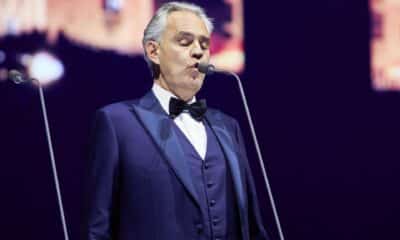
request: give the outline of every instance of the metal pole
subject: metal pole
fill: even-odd
[[[270,199],[274,217],[277,226],[280,239],[283,240],[285,239],[283,233],[277,210],[271,188],[267,173],[265,168],[263,159],[257,138],[256,133],[251,115],[247,102],[246,96],[241,82],[239,76],[233,72],[223,71],[218,71],[216,72],[220,72],[228,74],[234,76],[237,81],[242,99],[244,106],[248,122],[251,130],[251,134],[254,142],[255,144],[256,150],[263,175],[267,190],[269,198]]]
[[[58,177],[55,160],[54,154],[51,137],[50,131],[47,114],[45,103],[45,97],[44,99],[43,89],[40,82],[36,80],[38,83],[42,110],[45,126],[47,140],[49,151],[52,169],[56,190],[59,209],[63,228],[64,238],[65,240],[69,240],[67,226],[65,218],[62,200],[61,194]]]

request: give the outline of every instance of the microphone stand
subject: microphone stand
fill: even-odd
[[[59,209],[61,217],[62,226],[63,226],[64,239],[69,240],[68,232],[64,212],[61,194],[58,177],[55,160],[52,141],[51,137],[46,108],[42,85],[37,79],[30,78],[26,79],[20,72],[16,79],[12,79],[15,84],[26,83],[24,82],[35,81],[38,85],[41,105],[44,121],[46,133],[47,140],[49,151],[52,169],[56,190]]]
[[[236,73],[228,71],[218,70],[212,65],[207,69],[207,73],[217,72],[227,74],[233,76],[237,81],[241,96],[244,106],[248,122],[251,130],[251,134],[254,142],[259,161],[262,171],[267,190],[269,198],[271,202],[272,209],[280,238],[281,240],[285,240],[282,229],[274,199],[271,188],[267,173],[265,168],[263,159],[257,138],[256,133],[251,115],[247,102],[246,96],[240,78]]]

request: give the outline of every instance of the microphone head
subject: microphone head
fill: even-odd
[[[211,74],[215,72],[215,66],[211,64],[205,63],[197,63],[196,66],[198,68],[199,72],[203,73],[207,75],[207,74]]]
[[[8,78],[16,84],[19,84],[24,83],[30,81],[30,79],[26,78],[23,73],[20,72],[14,69],[8,72]]]

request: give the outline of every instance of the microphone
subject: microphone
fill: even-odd
[[[272,209],[275,220],[280,238],[280,240],[285,240],[283,233],[278,213],[275,203],[267,173],[264,165],[264,161],[261,152],[259,144],[257,138],[256,133],[251,115],[251,113],[247,103],[247,99],[245,94],[244,89],[239,76],[235,73],[230,71],[221,70],[217,69],[214,65],[202,62],[204,63],[197,63],[195,66],[200,72],[207,75],[212,74],[216,72],[231,75],[235,78],[238,84],[239,89],[242,100],[245,110],[251,133],[257,154],[260,165],[263,175],[266,187],[271,204]]]
[[[8,72],[8,78],[16,84],[26,83],[35,80],[33,79],[28,77],[24,74],[17,70],[13,69]]]
[[[199,72],[203,73],[207,75],[212,74],[217,71],[214,65],[203,62],[204,63],[196,63],[195,67],[199,70]]]

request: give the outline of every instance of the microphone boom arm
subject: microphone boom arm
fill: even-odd
[[[42,86],[39,80],[32,78],[30,78],[22,73],[16,70],[10,70],[8,76],[10,80],[12,80],[15,84],[19,84],[31,82],[36,82],[38,86],[39,92],[42,111],[44,122],[49,152],[50,156],[51,164],[54,180],[56,191],[62,226],[63,228],[64,240],[69,240],[68,231],[64,211],[61,194],[56,165],[51,136],[47,113],[44,95]]]
[[[69,240],[67,226],[65,218],[61,193],[58,176],[57,172],[55,159],[52,142],[48,120],[47,113],[43,91],[42,85],[41,85],[40,81],[34,79],[32,79],[38,83],[39,90],[42,110],[45,126],[48,145],[51,163],[56,190],[58,203],[60,214],[63,229],[64,237],[65,240]]]
[[[228,71],[216,70],[213,65],[209,65],[208,69],[207,67],[208,72],[217,72],[227,74],[233,76],[237,81],[240,92],[241,97],[243,102],[247,118],[250,128],[252,137],[254,142],[257,154],[262,171],[269,198],[271,202],[271,205],[273,213],[278,230],[279,235],[281,240],[285,240],[283,233],[278,213],[273,195],[268,177],[261,152],[257,138],[256,133],[251,115],[247,102],[247,101],[243,86],[241,82],[240,78],[236,73]]]

